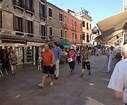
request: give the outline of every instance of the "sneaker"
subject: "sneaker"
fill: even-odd
[[[51,81],[50,86],[53,86],[55,84],[52,82]]]
[[[39,85],[38,83],[38,87],[43,88],[44,87],[41,82]]]

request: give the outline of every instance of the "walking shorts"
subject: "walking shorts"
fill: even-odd
[[[53,67],[49,66],[45,66],[44,64],[43,69],[44,70],[42,70],[44,74],[53,75],[54,75],[55,71],[55,64]]]
[[[85,61],[83,62],[82,63],[82,69],[85,69],[90,70],[90,62],[89,61]]]

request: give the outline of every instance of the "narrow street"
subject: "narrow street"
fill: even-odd
[[[105,72],[107,66],[106,65],[106,59],[105,55],[100,57],[93,57],[91,58],[92,62],[92,68],[93,72],[94,72],[92,76],[88,76],[86,72],[86,74],[84,78],[80,78],[80,72],[81,68],[80,66],[76,66],[75,74],[71,75],[69,73],[69,68],[67,64],[61,65],[61,75],[59,80],[55,81],[55,85],[51,87],[49,87],[42,89],[38,88],[37,85],[40,79],[42,74],[41,71],[37,71],[35,68],[31,67],[27,67],[23,71],[20,67],[21,70],[17,73],[15,77],[12,77],[7,80],[0,80],[0,105],[121,105],[119,101],[119,100],[114,99],[109,89],[107,89],[107,86],[109,78]]]

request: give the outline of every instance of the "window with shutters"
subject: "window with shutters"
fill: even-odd
[[[26,20],[26,32],[32,34],[33,32],[33,22],[28,20]]]
[[[46,6],[45,5],[40,3],[39,6],[39,13],[41,19],[42,17],[42,19],[46,18]]]
[[[61,30],[61,37],[63,37],[63,30]]]
[[[77,38],[77,34],[75,34],[75,41]]]
[[[2,11],[0,11],[0,28],[2,28]]]
[[[87,30],[89,30],[89,23],[87,23]]]
[[[87,38],[87,42],[89,42],[90,38],[89,39],[89,34],[87,32],[86,40]]]
[[[22,8],[24,7],[24,0],[12,0],[13,4],[13,5],[18,6]]]
[[[14,17],[14,31],[24,32],[23,31],[23,18],[15,16]]]
[[[50,27],[49,30],[49,35],[52,36],[52,27]]]
[[[85,21],[83,21],[82,24],[83,27],[85,27]]]
[[[25,9],[30,11],[33,12],[33,0],[25,0]]]
[[[82,40],[85,40],[85,34],[82,34]]]
[[[59,21],[63,21],[63,14],[59,13]]]
[[[48,13],[49,13],[49,17],[53,17],[52,14],[52,9],[50,7]]]
[[[42,37],[46,35],[46,29],[44,25],[41,25],[41,35]]]

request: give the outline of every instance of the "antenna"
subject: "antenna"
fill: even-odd
[[[127,0],[123,0],[123,11],[126,11],[127,9]]]

